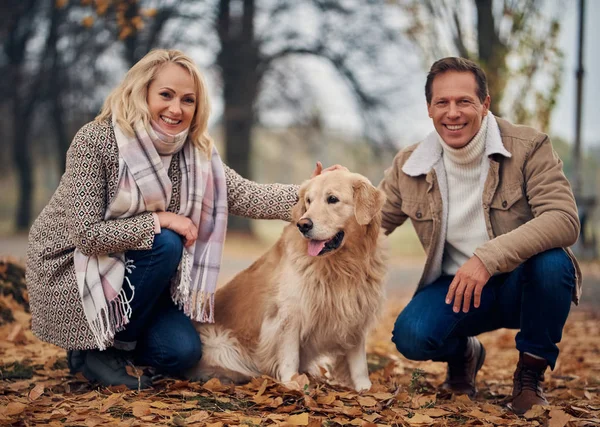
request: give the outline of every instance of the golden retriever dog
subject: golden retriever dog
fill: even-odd
[[[318,358],[327,357],[332,362],[331,377],[335,382],[360,390],[370,389],[371,385],[368,374],[365,344],[366,335],[382,310],[384,292],[383,283],[386,269],[380,231],[381,211],[385,196],[363,176],[343,170],[334,170],[317,176],[303,183],[299,191],[299,200],[292,211],[292,223],[286,226],[278,242],[259,259],[216,292],[215,300],[215,324],[196,324],[203,344],[203,355],[199,364],[187,373],[190,378],[204,380],[215,377],[240,383],[265,373],[283,383],[290,382],[293,376],[300,373],[319,375]]]

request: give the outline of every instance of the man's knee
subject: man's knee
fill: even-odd
[[[434,341],[431,337],[428,328],[424,328],[425,324],[400,313],[397,319],[392,334],[392,341],[395,345],[398,351],[406,358],[410,360],[428,360],[432,358],[436,348]]]
[[[561,248],[555,248],[550,250],[537,254],[526,261],[526,268],[531,282],[535,285],[543,285],[544,287],[553,286],[562,286],[566,284],[569,288],[575,285],[575,273],[573,263],[565,250]]]

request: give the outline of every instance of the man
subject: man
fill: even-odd
[[[482,69],[472,61],[451,57],[434,62],[429,72],[425,88],[428,111],[436,130],[424,140],[399,152],[380,185],[388,197],[383,210],[383,226],[388,235],[409,217],[427,254],[423,276],[411,301],[397,318],[392,339],[400,353],[409,359],[443,361],[448,363],[447,377],[442,387],[456,393],[476,395],[475,378],[485,359],[485,349],[476,336],[481,333],[502,328],[521,329],[516,336],[516,346],[520,354],[514,377],[511,407],[516,414],[523,414],[535,404],[547,404],[542,385],[546,368],[554,368],[559,351],[556,345],[560,340],[572,300],[577,304],[581,290],[581,278],[578,264],[569,248],[579,235],[579,221],[572,191],[547,135],[528,127],[514,125],[491,114],[486,77]]]

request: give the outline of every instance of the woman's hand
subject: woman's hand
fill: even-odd
[[[313,178],[321,174],[322,173],[328,172],[336,170],[340,170],[349,171],[347,168],[341,165],[337,164],[330,166],[325,169],[324,170],[321,161],[317,161],[315,169],[312,174],[311,178]]]
[[[198,236],[198,232],[197,228],[191,220],[187,217],[170,212],[156,212],[161,228],[167,228],[179,234],[184,240],[184,246],[189,247],[194,244]]]

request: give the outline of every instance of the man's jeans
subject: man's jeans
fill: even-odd
[[[563,249],[557,248],[539,254],[529,259],[512,272],[493,276],[483,288],[480,307],[475,309],[472,304],[468,313],[454,313],[452,304],[445,304],[445,298],[453,276],[443,276],[417,293],[397,318],[392,338],[399,352],[411,360],[449,361],[460,357],[465,347],[467,337],[502,328],[520,329],[516,336],[516,348],[522,352],[527,352],[546,359],[553,370],[559,353],[556,343],[560,342],[563,328],[570,310],[571,298],[575,282],[575,271],[571,260]]]
[[[132,311],[129,322],[123,331],[118,332],[115,336],[115,347],[125,350],[135,350],[135,359],[137,363],[155,367],[164,372],[176,375],[191,367],[201,359],[201,341],[191,321],[173,302],[170,296],[170,281],[176,272],[182,255],[183,245],[181,237],[171,230],[163,229],[160,234],[155,235],[152,250],[128,251],[125,258],[133,261],[134,268],[127,276],[134,288],[134,295],[131,305]],[[131,297],[130,287],[125,284],[127,295]]]

